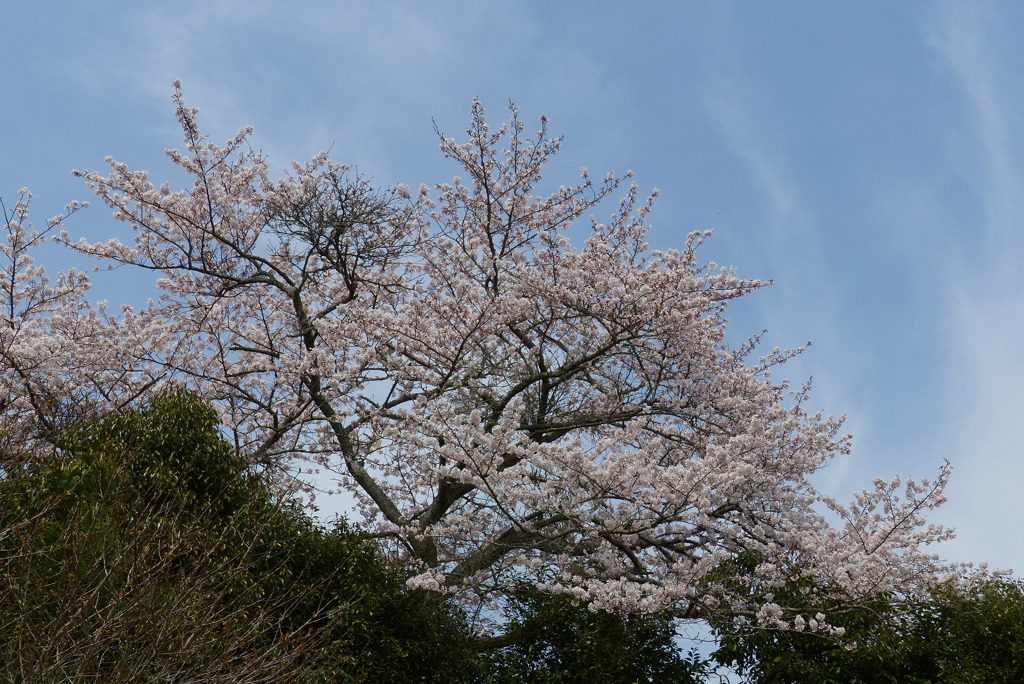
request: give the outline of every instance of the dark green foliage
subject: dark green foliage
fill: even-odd
[[[631,615],[623,617],[607,612],[592,612],[566,596],[555,596],[525,587],[514,595],[510,608],[509,621],[490,656],[492,672],[485,680],[494,684],[533,683],[585,684],[680,683],[701,681],[706,667],[694,652],[684,656],[674,641],[675,631],[671,618],[663,615]]]
[[[283,620],[286,597],[266,590],[253,570],[264,560],[219,505],[233,498],[258,502],[256,482],[243,478],[216,434],[214,416],[187,394],[159,398],[147,412],[130,412],[95,424],[78,426],[57,436],[57,449],[24,455],[0,485],[0,664],[9,681],[170,681],[181,678],[196,681],[265,681],[300,674],[309,661],[299,646],[309,634],[289,629]],[[222,460],[207,486],[194,486],[199,466],[184,463],[188,449],[201,458]],[[249,534],[260,534],[262,524]]]
[[[226,682],[457,681],[468,642],[457,614],[436,596],[407,591],[402,573],[383,564],[367,541],[341,524],[329,531],[318,527],[300,510],[277,499],[259,476],[248,471],[218,434],[216,416],[201,400],[187,393],[171,393],[154,399],[144,411],[131,411],[63,431],[50,453],[9,454],[0,487],[0,678],[10,681],[222,681]]]
[[[409,591],[404,584],[408,574],[380,562],[372,545],[340,524],[328,531],[317,528],[303,515],[292,523],[296,526],[275,551],[283,559],[291,574],[287,592],[297,600],[293,612],[302,620],[316,614],[321,604],[334,607],[339,612],[338,619],[328,620],[324,628],[329,637],[321,648],[324,655],[333,660],[348,680],[379,683],[446,682],[457,683],[470,675],[466,664],[471,658],[468,635],[460,614],[439,595],[422,591]],[[311,590],[323,586],[322,594]]]
[[[889,682],[888,674],[897,655],[890,651],[891,644],[878,632],[894,609],[887,597],[876,597],[869,601],[853,602],[843,596],[831,593],[827,587],[819,586],[813,579],[794,572],[791,579],[773,593],[772,602],[799,611],[807,621],[819,612],[848,632],[844,639],[823,632],[757,628],[734,623],[725,618],[712,623],[719,640],[719,647],[714,656],[717,661],[744,675],[744,681],[759,684],[782,682]],[[755,571],[762,559],[756,554],[747,552],[724,564],[720,572],[720,581],[728,582],[737,593],[744,584],[744,578]],[[766,600],[750,594],[753,604]],[[854,639],[858,646],[851,650]]]
[[[842,637],[794,631],[751,630],[724,623],[717,626],[721,646],[713,657],[744,675],[744,681],[755,683],[900,684],[943,682],[958,684],[1011,683],[1024,682],[1024,586],[1021,582],[995,579],[967,588],[947,584],[936,587],[927,596],[896,601],[880,598],[855,605],[837,599],[818,603],[812,611],[820,610],[847,630]],[[797,606],[802,581],[785,586],[775,597],[778,602]]]
[[[847,608],[841,618],[832,614],[832,619],[841,622],[849,632],[843,638],[821,633],[742,628],[721,628],[719,632],[720,646],[713,656],[720,662],[745,675],[744,681],[759,684],[791,682],[837,683],[872,682],[913,682],[917,679],[899,679],[902,668],[898,664],[899,655],[894,648],[895,644],[883,630],[883,616],[888,615],[889,607],[880,604],[876,607]]]
[[[910,616],[911,622],[898,631],[905,671],[926,681],[953,682],[959,684],[992,683],[1016,683],[1024,681],[1024,583],[1020,580],[992,580],[966,590],[947,585],[935,588],[927,599],[916,604]]]

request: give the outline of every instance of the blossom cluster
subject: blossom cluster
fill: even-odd
[[[132,240],[78,241],[61,232],[59,241],[106,264],[151,271],[163,295],[141,311],[124,307],[116,317],[85,301],[85,276],[69,271],[50,284],[28,254],[45,235],[26,228],[27,198],[7,216],[0,355],[10,371],[2,389],[7,417],[24,408],[49,416],[44,396],[73,397],[115,410],[171,384],[193,388],[215,403],[239,453],[293,492],[299,467],[331,471],[388,550],[423,569],[412,584],[487,602],[522,580],[619,612],[673,610],[689,618],[729,612],[768,626],[808,630],[833,629],[824,615],[805,617],[766,597],[792,574],[810,577],[849,597],[913,590],[948,570],[921,548],[949,534],[924,519],[941,501],[947,470],[935,482],[879,482],[846,507],[817,493],[809,478],[831,459],[850,450],[839,419],[807,411],[808,392],[771,379],[771,370],[800,350],[754,356],[757,340],[730,347],[725,334],[727,303],[765,286],[698,258],[706,233],[692,233],[678,250],[650,251],[646,239],[655,193],[644,199],[628,174],[594,180],[585,168],[576,182],[541,195],[542,170],[561,145],[545,125],[531,137],[515,109],[509,122],[492,131],[477,101],[465,142],[441,136],[441,152],[460,167],[460,176],[433,189],[380,189],[323,153],[274,180],[264,159],[248,145],[248,127],[221,146],[207,139],[177,88],[173,97],[185,147],[166,151],[170,161],[194,178],[191,187],[175,190],[111,158],[108,173],[77,172],[133,234]],[[760,558],[752,572],[725,572],[742,553]],[[604,221],[593,218],[602,202],[618,193],[621,199]]]

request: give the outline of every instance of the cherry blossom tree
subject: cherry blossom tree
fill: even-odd
[[[65,209],[65,213],[49,219],[43,229],[36,229],[28,218],[33,195],[23,187],[12,207],[0,199],[3,233],[0,243],[0,430],[0,455],[17,445],[22,447],[88,414],[99,405],[123,405],[133,398],[111,394],[128,387],[120,379],[128,370],[116,366],[125,358],[117,358],[108,341],[114,338],[112,322],[101,307],[92,306],[85,298],[90,283],[83,273],[73,270],[60,273],[53,282],[33,256],[63,219],[85,207],[87,203],[72,202]]]
[[[801,350],[757,354],[757,338],[733,347],[725,341],[725,305],[766,285],[700,260],[698,250],[707,234],[691,233],[679,250],[651,251],[645,240],[655,194],[643,199],[628,175],[593,179],[584,168],[578,181],[542,196],[542,170],[561,145],[544,121],[531,137],[514,107],[509,121],[492,131],[475,101],[465,142],[440,135],[441,152],[461,168],[461,176],[436,187],[380,189],[324,153],[273,180],[266,159],[248,147],[248,127],[220,146],[203,135],[177,84],[173,98],[186,145],[166,154],[194,183],[180,190],[109,158],[110,173],[76,172],[133,232],[133,241],[62,241],[112,266],[152,270],[162,295],[141,311],[126,308],[116,317],[82,303],[80,275],[68,274],[42,298],[52,310],[19,314],[19,278],[33,278],[31,269],[9,271],[4,316],[42,326],[40,338],[70,351],[49,359],[49,377],[60,377],[115,407],[172,383],[195,389],[217,405],[238,455],[269,471],[287,491],[309,465],[335,473],[339,489],[356,497],[359,515],[391,552],[421,568],[413,583],[486,604],[523,580],[610,611],[673,611],[694,619],[722,613],[768,627],[829,628],[824,616],[796,617],[770,593],[795,571],[852,598],[911,590],[946,571],[922,546],[949,535],[923,518],[941,499],[947,468],[933,481],[878,481],[846,507],[818,493],[809,478],[829,460],[850,450],[838,419],[807,411],[808,392],[772,379],[771,370]],[[721,580],[721,567],[742,552],[762,559],[740,582]],[[593,218],[603,201],[620,198],[605,221]],[[24,357],[4,336],[4,360]]]

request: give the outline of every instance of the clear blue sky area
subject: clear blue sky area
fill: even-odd
[[[325,148],[383,184],[444,182],[458,171],[439,156],[433,125],[454,136],[466,128],[471,99],[479,96],[497,122],[512,99],[529,122],[544,114],[566,142],[546,177],[554,185],[570,183],[583,165],[595,173],[633,169],[642,188],[660,188],[651,240],[653,248],[679,247],[690,230],[714,229],[703,257],[777,283],[731,309],[733,343],[767,327],[766,347],[815,345],[783,371],[795,383],[814,377],[813,406],[847,416],[855,453],[822,473],[821,487],[840,498],[893,473],[931,476],[945,458],[956,466],[945,507],[935,521],[957,526],[961,537],[937,551],[951,559],[1024,569],[1024,410],[1024,294],[1020,288],[1024,242],[1024,4],[1007,2],[606,2],[587,0],[389,2],[237,0],[153,2],[39,0],[5,6],[0,56],[0,194],[11,200],[22,185],[35,192],[38,224],[73,199],[91,199],[71,168],[102,170],[105,155],[173,179],[161,150],[181,144],[169,98],[176,77],[213,138],[223,140],[247,123],[257,127],[253,142],[280,168]],[[126,234],[102,206],[75,215],[68,229],[91,240]],[[148,281],[120,272],[97,278],[96,295],[118,304],[127,292],[144,292]],[[68,267],[71,258],[57,250],[46,255],[52,271]]]

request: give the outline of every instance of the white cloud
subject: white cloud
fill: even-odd
[[[961,228],[959,253],[949,256],[943,285],[954,336],[949,361],[949,414],[935,428],[946,435],[956,470],[945,515],[956,520],[961,538],[952,547],[960,557],[1024,569],[1024,536],[1019,525],[1021,513],[1019,486],[1024,477],[1024,402],[1020,396],[1024,381],[1024,296],[1019,285],[1021,256],[1024,252],[1024,168],[1020,151],[1024,134],[1015,111],[1022,107],[1017,95],[1024,85],[1007,59],[1017,50],[1016,37],[1002,33],[993,7],[977,3],[944,3],[930,26],[930,44],[956,79],[972,124],[969,134],[973,145],[961,146],[955,161],[972,172],[973,186],[984,208],[979,224]]]
[[[774,345],[795,347],[811,339],[815,346],[780,372],[797,386],[814,375],[813,406],[826,407],[826,412],[848,413],[845,429],[859,435],[870,430],[870,410],[861,408],[858,364],[843,361],[856,357],[857,351],[848,345],[847,324],[838,308],[840,283],[823,270],[824,229],[806,196],[805,180],[792,170],[785,123],[771,92],[760,87],[755,68],[744,63],[742,47],[731,31],[729,13],[720,11],[707,41],[702,100],[730,150],[742,161],[760,196],[761,208],[750,212],[757,224],[747,227],[746,235],[758,236],[751,241],[750,252],[759,252],[777,281],[775,287],[757,296],[760,315]],[[853,456],[838,459],[821,473],[817,485],[840,498],[863,486],[869,476],[856,450]]]

